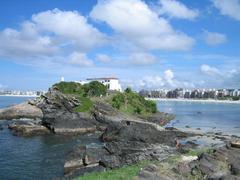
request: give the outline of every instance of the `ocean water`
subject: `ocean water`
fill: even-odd
[[[74,137],[68,137],[53,135],[26,137],[13,136],[7,127],[10,121],[1,120],[0,125],[3,129],[0,132],[0,180],[17,179],[22,179],[26,180],[31,179],[42,179],[46,180],[51,179],[55,179],[63,175],[63,168],[66,156],[66,154],[72,150],[75,145],[80,144],[99,143],[97,136],[92,135],[88,136]],[[227,133],[240,134],[240,105],[234,104],[218,104],[202,103],[180,102],[158,102],[158,107],[160,111],[162,111],[176,114],[176,119],[170,122],[167,126],[171,126],[183,128],[187,125],[193,128],[201,128],[210,131],[214,130],[218,131],[221,130]],[[0,96],[0,108],[20,103],[29,99],[25,97],[6,97]]]
[[[240,104],[209,103],[209,102],[204,103],[196,102],[190,102],[168,101],[159,101],[157,104],[160,111],[176,114],[176,118],[166,126],[172,126],[178,128],[186,128],[186,126],[193,128],[201,128],[203,131],[207,132],[211,131],[216,132],[223,132],[223,134],[227,134],[236,135],[240,136]]]
[[[7,127],[9,121],[0,120],[0,125],[3,129],[0,132],[0,180],[18,179],[22,179],[26,180],[31,179],[42,179],[46,180],[51,179],[55,179],[63,176],[63,168],[65,160],[66,154],[72,150],[74,146],[80,144],[99,143],[97,136],[92,135],[88,136],[74,137],[67,137],[55,135],[50,135],[29,137],[25,137],[13,136]],[[29,99],[25,97],[6,97],[0,96],[0,108],[5,107],[25,101]]]

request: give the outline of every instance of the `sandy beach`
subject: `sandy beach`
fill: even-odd
[[[169,101],[184,102],[195,102],[200,103],[198,102],[203,103],[221,103],[236,104],[240,104],[240,101],[235,101],[225,100],[221,100],[207,99],[203,100],[199,99],[179,99],[181,98],[176,99],[160,98],[147,98],[145,99],[156,101]]]

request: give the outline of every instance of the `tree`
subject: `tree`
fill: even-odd
[[[125,89],[125,93],[131,93],[132,91],[130,87],[128,87]]]
[[[87,84],[84,84],[83,86],[85,94],[85,95],[90,96],[95,96],[99,97],[101,96],[105,96],[107,92],[107,87],[101,83],[97,81],[93,81]]]

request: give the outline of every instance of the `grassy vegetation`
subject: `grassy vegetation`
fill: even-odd
[[[84,90],[83,86],[79,83],[71,82],[61,82],[59,83],[53,85],[53,86],[58,88],[60,92],[62,92],[64,94],[69,94],[73,95],[73,94],[75,95],[84,96],[85,93]]]
[[[128,88],[122,93],[118,93],[114,96],[113,96],[109,102],[113,107],[121,111],[129,114],[133,114],[146,115],[150,114],[158,112],[157,111],[157,107],[155,102],[153,101],[145,100],[144,97],[143,97],[138,94],[134,92],[129,88]]]
[[[90,111],[93,107],[93,103],[89,98],[85,97],[79,97],[80,102],[81,100],[81,105],[74,108],[74,111],[77,112],[86,112]]]
[[[97,81],[94,81],[87,84],[81,85],[80,83],[70,82],[61,82],[54,85],[56,87],[63,93],[69,95],[71,95],[79,99],[81,103],[82,104],[74,109],[77,112],[87,112],[91,110],[93,106],[94,100],[98,97],[105,97],[107,93],[107,87],[105,86],[101,83]],[[119,92],[109,98],[102,98],[103,101],[107,102],[113,106],[115,108],[125,113],[133,115],[135,114],[147,116],[157,112],[157,107],[155,102],[153,101],[145,100],[144,97],[143,97],[138,94],[134,92],[129,88],[127,88],[124,93]]]
[[[150,163],[149,161],[143,161],[135,165],[128,166],[122,167],[118,169],[110,170],[105,172],[95,173],[91,173],[84,176],[82,176],[75,179],[77,180],[130,180],[134,179],[135,175],[136,177],[140,171],[140,169],[144,167]]]

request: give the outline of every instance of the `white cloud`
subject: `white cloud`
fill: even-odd
[[[74,52],[70,55],[69,59],[69,63],[73,65],[77,65],[82,67],[86,67],[93,66],[93,61],[89,59],[88,58],[86,54],[78,52]]]
[[[227,40],[227,39],[226,35],[219,33],[215,32],[211,32],[204,30],[204,38],[205,42],[209,45],[217,45],[225,43]]]
[[[0,32],[0,56],[9,57],[13,59],[18,59],[26,61],[25,59],[31,59],[36,61],[40,59],[44,56],[48,57],[53,57],[53,62],[56,56],[65,56],[75,51],[87,52],[90,49],[99,45],[105,44],[108,40],[105,34],[98,31],[98,30],[88,23],[86,18],[75,11],[63,11],[56,9],[38,13],[33,15],[29,21],[25,21],[21,23],[19,30],[7,28]]]
[[[229,16],[230,17],[236,20],[239,20],[240,22],[240,0],[212,0],[213,3],[216,8],[219,9],[220,13],[223,15]]]
[[[129,60],[130,63],[136,65],[150,65],[155,63],[156,61],[156,57],[154,55],[147,53],[134,53],[130,55]]]
[[[97,54],[96,57],[97,60],[103,63],[107,63],[112,61],[111,57],[107,56],[109,55],[103,54]]]
[[[221,75],[220,71],[218,71],[220,70],[214,67],[208,66],[210,65],[203,64],[201,67],[201,72],[207,75],[212,76],[217,76]]]
[[[97,29],[87,22],[87,19],[76,11],[62,11],[58,9],[53,9],[55,10],[50,10],[39,13],[32,16],[32,21],[36,24],[37,28],[41,31],[53,33],[61,39],[63,39],[63,42],[67,42],[77,46],[78,47],[83,50],[92,48],[94,46],[103,44],[106,40],[106,36],[97,30]]]
[[[158,1],[160,2],[159,14],[165,14],[171,17],[173,17],[183,19],[187,19],[191,20],[196,18],[199,14],[197,10],[193,9],[194,10],[190,9],[180,2],[175,0],[162,0]]]
[[[190,37],[183,33],[174,30],[168,22],[168,21],[161,17],[158,17],[158,14],[150,9],[143,1],[137,0],[130,0],[126,1],[118,0],[106,0],[102,1],[98,1],[97,5],[93,9],[90,14],[91,17],[97,20],[105,22],[113,28],[117,34],[119,34],[125,40],[129,41],[133,44],[140,48],[147,50],[151,49],[172,50],[187,50],[191,48],[194,44],[194,40]]]
[[[145,76],[137,80],[128,81],[130,80],[123,81],[123,82],[127,88],[127,86],[132,86],[133,88],[138,90],[143,89],[150,89],[169,88],[181,88],[179,87],[188,88],[194,88],[195,86],[195,84],[191,82],[187,81],[182,81],[175,78],[174,73],[172,70],[169,69],[165,71],[164,72],[162,76],[158,75],[155,75]]]
[[[16,29],[7,28],[0,32],[0,56],[15,57],[19,58],[20,57],[25,57],[41,55],[51,55],[57,52],[58,48],[53,44],[52,39],[48,36],[40,36],[36,30],[36,25],[30,22],[25,22],[21,25],[21,29],[20,31],[14,30]]]

